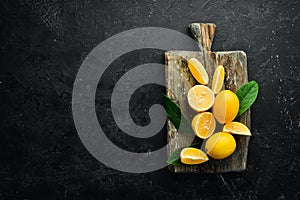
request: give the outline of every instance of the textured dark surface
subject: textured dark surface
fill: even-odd
[[[0,8],[0,23],[1,31],[0,52],[0,110],[0,135],[0,199],[191,199],[300,199],[300,193],[300,134],[300,66],[299,15],[300,5],[298,0],[274,1],[240,1],[234,0],[218,1],[128,1],[106,0],[92,1],[88,0],[68,1],[24,0],[2,0]],[[78,137],[73,122],[71,110],[71,92],[77,71],[88,52],[105,39],[117,33],[132,28],[147,26],[165,27],[189,34],[186,26],[192,22],[214,22],[217,26],[212,50],[244,50],[248,57],[249,80],[255,79],[260,85],[259,97],[252,109],[252,130],[253,136],[250,141],[247,171],[235,173],[204,175],[184,175],[170,173],[166,168],[155,172],[143,174],[130,174],[119,172],[100,163],[88,153]],[[97,96],[97,108],[99,120],[110,139],[123,148],[133,151],[143,151],[158,148],[166,143],[166,130],[148,140],[136,139],[125,135],[111,122],[110,97],[114,84],[124,73],[136,65],[153,61],[163,63],[163,53],[153,50],[135,52],[125,55],[112,64],[109,70],[99,84]],[[151,103],[162,103],[161,93],[165,88],[148,85],[139,89],[132,99],[131,113],[138,124],[144,125],[148,123],[147,109]],[[146,104],[140,104],[142,98],[146,100]]]

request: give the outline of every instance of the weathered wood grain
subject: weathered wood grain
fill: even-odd
[[[208,86],[211,87],[211,82],[214,70],[218,64],[223,65],[225,69],[225,89],[229,89],[235,91],[242,85],[248,82],[247,69],[247,59],[246,54],[242,51],[218,52],[211,52],[210,50],[214,36],[215,28],[215,24],[204,24],[194,23],[189,26],[193,35],[199,44],[199,52],[183,51],[169,51],[165,53],[166,67],[167,95],[172,99],[178,102],[184,114],[190,121],[196,113],[190,109],[187,103],[186,95],[189,89],[197,83],[190,73],[187,64],[187,60],[194,57],[204,64],[210,79]],[[221,160],[217,160],[211,159],[206,163],[199,165],[176,167],[170,165],[169,170],[180,173],[208,173],[236,171],[240,171],[245,169],[246,165],[248,149],[249,137],[243,136],[234,136],[237,143],[236,151],[228,158]],[[197,142],[203,142],[203,149],[205,142],[193,135],[181,132],[177,130],[169,120],[167,125],[168,131],[168,156],[178,148],[190,145],[193,140]],[[250,112],[249,110],[237,120],[250,127]],[[222,125],[218,125],[219,129]]]

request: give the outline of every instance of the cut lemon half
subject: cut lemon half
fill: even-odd
[[[182,149],[182,150],[180,154],[180,159],[182,163],[192,165],[196,164],[200,164],[208,161],[209,159],[205,153],[199,149],[194,148],[190,147]]]
[[[221,131],[226,132],[233,134],[249,136],[251,136],[251,133],[247,126],[239,122],[231,122],[229,123],[224,125],[223,130]]]
[[[215,70],[213,77],[212,84],[212,92],[213,90],[214,94],[218,94],[222,88],[224,82],[224,78],[225,74],[224,67],[221,65],[219,65]]]
[[[202,112],[207,110],[211,108],[214,103],[214,95],[211,89],[205,86],[201,85],[194,85],[188,92],[187,98],[189,104],[192,109],[198,112]]]
[[[208,112],[204,112],[198,114],[193,118],[191,126],[196,136],[197,136],[200,138],[205,139],[211,136],[213,133],[216,127],[216,121],[212,113]]]
[[[191,73],[196,80],[201,84],[205,85],[207,84],[209,80],[208,75],[204,67],[201,62],[197,59],[196,58],[192,58],[188,60],[188,67]]]

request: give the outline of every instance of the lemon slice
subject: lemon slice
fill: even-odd
[[[209,79],[208,76],[208,75],[204,67],[201,62],[197,59],[196,58],[192,58],[188,60],[188,67],[190,71],[193,76],[200,84],[204,85],[208,84]]]
[[[224,78],[225,74],[224,67],[221,65],[219,65],[215,70],[213,77],[212,84],[212,92],[213,90],[214,94],[218,94],[222,88],[224,82]]]
[[[249,136],[251,136],[251,133],[247,126],[239,122],[231,122],[229,123],[224,125],[223,130],[221,131],[226,132],[233,134]]]
[[[202,151],[198,149],[190,147],[182,149],[182,150],[180,154],[180,158],[182,163],[191,165],[196,164],[200,164],[205,162],[209,160],[209,159],[206,154]]]

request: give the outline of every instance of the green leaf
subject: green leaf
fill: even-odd
[[[258,83],[255,81],[251,81],[245,84],[236,91],[236,94],[239,100],[240,105],[238,115],[237,113],[237,117],[241,115],[245,112],[246,112],[249,107],[253,104],[257,97],[259,88]]]
[[[166,111],[168,119],[172,122],[177,130],[180,128],[181,131],[184,132],[189,133],[193,133],[192,129],[189,122],[188,121],[181,113],[181,111],[179,105],[170,99],[168,96],[164,95]]]
[[[176,129],[178,129],[180,125],[181,115],[181,113],[179,105],[170,99],[168,96],[164,95],[165,104],[167,115],[167,116],[169,119],[174,125]]]
[[[175,166],[182,166],[185,164],[181,163],[180,158],[180,154],[182,149],[186,148],[187,147],[183,147],[181,148],[180,148],[174,151],[169,157],[167,161],[167,163]],[[200,150],[202,143],[194,143],[193,145],[192,143],[189,147],[199,148]]]
[[[169,157],[167,161],[167,163],[175,166],[182,166],[183,164],[182,162],[181,164],[180,157],[180,153],[183,148],[178,148],[180,149],[175,150]]]

